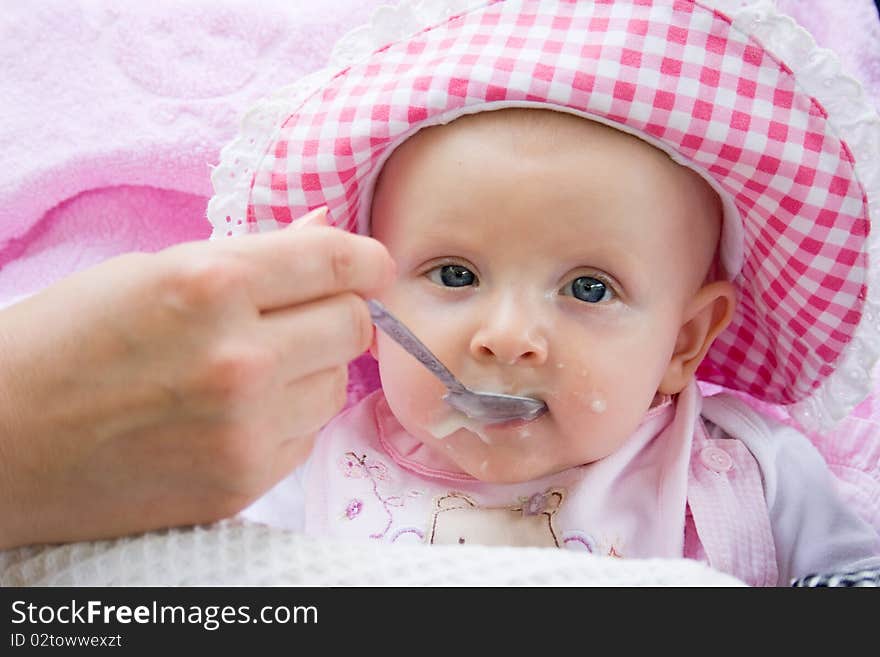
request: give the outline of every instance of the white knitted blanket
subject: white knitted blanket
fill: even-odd
[[[0,586],[167,586],[214,585],[411,586],[745,586],[742,582],[696,562],[685,560],[621,560],[555,549],[466,546],[422,546],[382,544],[374,541],[346,542],[315,538],[234,519],[209,526],[175,529],[112,540],[49,546],[35,546],[0,552]]]

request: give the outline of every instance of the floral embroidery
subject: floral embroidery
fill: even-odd
[[[393,522],[392,507],[403,507],[407,498],[419,497],[423,494],[421,491],[413,490],[408,491],[405,496],[395,495],[384,497],[379,490],[379,482],[389,480],[387,466],[381,462],[370,460],[366,454],[359,455],[354,452],[347,452],[338,460],[338,465],[342,473],[346,478],[359,479],[366,479],[370,481],[373,495],[379,501],[387,516],[387,522],[383,530],[379,533],[370,534],[370,538],[380,539],[386,536]],[[360,499],[354,498],[347,504],[344,515],[350,520],[358,516],[363,508],[363,503]]]
[[[339,466],[343,474],[347,478],[361,478],[363,475],[362,462],[354,453],[348,452],[339,460]]]
[[[351,520],[358,516],[363,508],[363,504],[361,500],[357,499],[352,499],[346,507],[345,512],[346,517]]]
[[[390,496],[384,499],[385,503],[389,506],[396,507],[401,507],[404,505],[404,501],[401,497],[397,496]]]
[[[381,463],[367,463],[367,455],[363,455],[359,456],[353,452],[348,452],[339,460],[338,464],[343,474],[346,478],[366,478],[382,480],[387,479],[387,467]]]

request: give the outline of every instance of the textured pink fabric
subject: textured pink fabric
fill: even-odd
[[[836,479],[840,495],[854,511],[880,532],[880,390],[853,409],[853,413],[842,421],[831,431],[823,434],[812,432],[805,432],[827,462]],[[804,431],[782,408],[759,402],[747,396],[741,396],[744,401],[761,412],[798,429]]]
[[[8,247],[7,254],[17,250],[18,257],[12,257],[0,274],[0,300],[10,301],[38,290],[71,273],[98,264],[111,255],[133,251],[153,252],[184,240],[208,238],[210,231],[207,223],[199,220],[204,211],[206,199],[202,195],[138,185],[122,185],[84,191],[52,208],[21,238]]]
[[[275,229],[324,204],[336,224],[346,228],[363,227],[376,174],[391,150],[414,131],[469,111],[529,103],[579,112],[652,139],[709,175],[732,200],[743,219],[745,258],[737,284],[738,305],[729,327],[717,338],[698,372],[701,378],[773,403],[791,403],[805,398],[829,375],[860,320],[866,283],[868,215],[864,189],[855,175],[849,145],[839,140],[822,107],[802,92],[790,70],[763,49],[758,41],[731,27],[729,18],[688,0],[653,0],[649,2],[576,2],[572,0],[497,0],[449,19],[384,48],[342,72],[293,112],[255,170],[245,224],[234,226],[227,235]]]
[[[697,534],[685,530],[685,557],[698,558],[704,555],[712,567],[736,576],[752,586],[777,586],[778,574],[774,542],[763,487],[761,473],[756,461],[744,444],[737,440],[723,439],[717,440],[709,439],[701,423],[697,422],[692,445],[688,486],[688,503],[691,514],[688,525],[692,522]],[[725,467],[713,467],[712,450],[721,453]]]
[[[211,192],[210,165],[218,161],[220,148],[235,135],[240,115],[258,99],[276,90],[279,80],[291,81],[326,64],[332,45],[346,31],[366,21],[379,0],[336,0],[324,3],[296,3],[283,0],[164,0],[122,4],[109,0],[37,0],[4,4],[0,24],[0,159],[0,307],[37,290],[70,273],[126,251],[153,251],[172,243],[208,237],[211,229],[203,213]]]

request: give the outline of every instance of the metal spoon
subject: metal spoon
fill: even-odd
[[[448,391],[443,399],[470,418],[489,424],[498,423],[512,420],[533,420],[548,410],[544,401],[533,398],[495,393],[472,391],[460,382],[412,332],[375,299],[369,299],[367,303],[374,323],[420,362],[446,386]]]

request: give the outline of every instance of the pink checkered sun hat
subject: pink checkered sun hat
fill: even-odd
[[[216,192],[208,211],[216,239],[276,229],[325,204],[336,226],[368,232],[372,188],[384,162],[395,148],[423,127],[446,123],[468,113],[511,107],[542,107],[576,114],[637,135],[703,176],[719,192],[725,207],[721,261],[738,289],[739,305],[730,327],[718,337],[698,373],[699,378],[774,404],[786,404],[806,426],[831,426],[872,391],[871,374],[880,354],[880,321],[877,268],[878,240],[870,231],[870,216],[880,211],[880,120],[856,82],[842,74],[834,54],[817,48],[809,35],[763,0],[469,0],[422,2],[382,10],[378,22],[354,32],[338,46],[335,64],[265,100],[245,117],[240,136],[226,148],[213,177]]]

